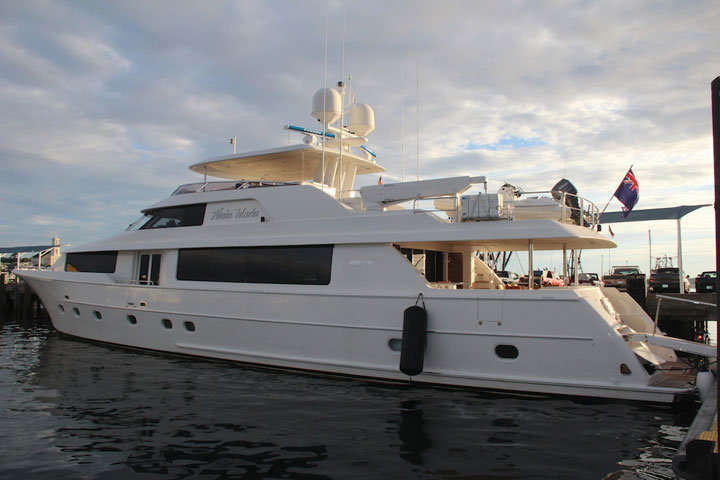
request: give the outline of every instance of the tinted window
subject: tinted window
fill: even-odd
[[[100,252],[90,252],[68,253],[66,259],[65,270],[72,272],[114,273],[116,268],[117,255],[118,251],[104,251]]]
[[[206,206],[205,204],[198,204],[194,205],[186,205],[174,207],[161,208],[147,213],[152,217],[139,229],[164,228],[190,226],[198,226],[203,224],[204,217]]]
[[[178,256],[177,279],[182,280],[243,283],[302,284],[319,285],[329,285],[333,245],[314,246],[268,247],[238,247],[216,248],[181,249]]]

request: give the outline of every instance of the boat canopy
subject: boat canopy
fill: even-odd
[[[347,152],[343,153],[341,160],[338,150],[326,148],[324,152],[321,146],[300,144],[279,148],[215,157],[203,162],[194,164],[189,167],[192,171],[214,177],[235,180],[292,182],[319,181],[322,175],[323,155],[325,159],[326,175],[326,183],[334,176],[335,172],[328,172],[329,167],[336,166],[342,161],[342,169],[355,175],[378,173],[384,172],[385,168],[372,161]]]

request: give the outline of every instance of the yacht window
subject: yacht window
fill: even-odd
[[[143,253],[139,255],[138,274],[137,280],[140,285],[159,285],[159,277],[161,258],[161,254],[155,254]]]
[[[102,251],[100,252],[87,252],[67,253],[65,267],[65,271],[76,272],[115,273],[118,251]]]
[[[428,282],[437,282],[445,280],[444,275],[444,262],[445,264],[444,252],[427,250],[425,260],[425,275]]]
[[[333,245],[313,245],[311,246],[253,247],[202,248],[179,250],[177,273],[177,280],[245,283],[327,285],[330,281]]]
[[[196,204],[194,205],[185,205],[173,207],[161,208],[148,213],[150,219],[139,228],[142,229],[167,228],[172,227],[199,226],[203,224],[204,217],[206,206],[205,204]]]

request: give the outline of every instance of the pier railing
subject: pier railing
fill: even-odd
[[[716,304],[683,298],[657,294],[656,296],[657,302],[656,311],[654,321],[653,335],[655,335],[657,331],[659,318],[660,309],[663,299],[671,300],[681,302],[688,303],[696,305],[701,305],[713,307],[717,308]]]

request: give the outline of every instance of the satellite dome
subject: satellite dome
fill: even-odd
[[[347,113],[346,119],[347,129],[359,136],[364,136],[375,130],[374,111],[368,104],[358,103]]]
[[[316,119],[322,123],[324,121],[326,125],[330,124],[340,118],[341,114],[341,108],[342,100],[340,95],[336,90],[329,88],[324,88],[317,91],[313,96],[312,109],[312,117]]]

